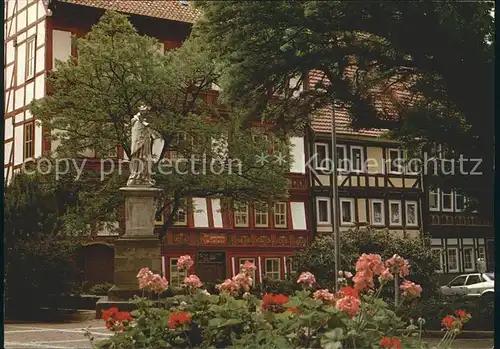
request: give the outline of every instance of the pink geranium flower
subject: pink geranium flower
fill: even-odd
[[[297,283],[301,283],[305,286],[307,287],[312,285],[312,284],[316,283],[316,281],[315,277],[312,273],[308,272],[304,272],[303,271],[297,280]]]
[[[335,298],[334,294],[330,293],[328,289],[322,289],[315,292],[314,291],[313,297],[314,299],[319,300],[327,304],[331,304],[331,305],[335,304]]]
[[[393,274],[398,275],[402,277],[405,277],[409,275],[409,264],[407,260],[403,258],[396,254],[394,254],[393,257],[389,258],[385,263],[386,267],[390,269],[390,270]]]
[[[387,269],[386,267],[379,277],[379,281],[383,283],[390,281],[394,279],[394,277],[388,267]]]
[[[184,283],[187,287],[195,289],[196,288],[200,288],[202,285],[202,283],[200,279],[195,275],[189,275],[184,279]]]
[[[240,273],[235,276],[234,276],[232,280],[237,284],[239,289],[243,289],[245,292],[249,292],[250,289],[253,283],[253,279],[246,273],[244,272],[240,272]]]
[[[373,288],[374,284],[373,279],[375,275],[380,275],[385,269],[381,259],[381,256],[377,254],[362,254],[356,263],[356,274],[352,279],[355,285],[355,288],[362,291],[368,288]]]
[[[337,300],[335,305],[337,309],[338,309],[347,313],[350,317],[354,317],[358,312],[360,307],[360,299],[351,295],[347,295]]]
[[[223,283],[216,285],[216,287],[219,291],[227,293],[234,296],[238,294],[239,292],[239,284],[235,281],[231,279],[226,279]]]
[[[253,275],[253,273],[256,269],[256,266],[252,263],[248,261],[245,261],[243,265],[242,263],[240,266],[240,271],[246,273],[250,275]]]
[[[364,291],[362,290],[373,288],[374,286],[373,278],[373,274],[371,271],[367,270],[365,271],[358,271],[352,279],[354,283],[354,287],[359,291]]]
[[[338,275],[340,278],[344,278],[348,279],[353,277],[353,274],[351,272],[347,271],[340,271],[339,270]]]
[[[362,254],[356,263],[356,271],[369,271],[373,274],[378,275],[385,269],[382,262],[381,256],[377,254]]]
[[[403,292],[402,291],[402,295],[409,298],[420,297],[422,290],[421,286],[410,281],[404,281],[400,286],[400,288]]]
[[[139,288],[142,289],[146,288],[150,286],[154,275],[149,269],[150,268],[141,268],[137,275],[137,278],[139,282]]]
[[[138,280],[140,289],[150,288],[150,290],[154,292],[159,294],[165,291],[168,287],[168,281],[163,277],[158,274],[153,274],[149,268],[142,268],[137,275]]]
[[[193,260],[192,259],[189,255],[182,255],[184,256],[180,256],[177,263],[177,266],[179,270],[189,270],[194,264]]]
[[[165,291],[168,287],[168,282],[165,277],[162,277],[158,274],[154,274],[151,280],[150,285],[151,290],[156,293],[159,294]]]

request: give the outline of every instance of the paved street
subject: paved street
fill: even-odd
[[[36,348],[59,349],[90,349],[91,347],[88,339],[84,335],[84,330],[89,327],[96,341],[108,338],[112,334],[104,326],[103,320],[88,320],[83,322],[71,323],[28,323],[6,324],[4,334],[5,339],[4,348],[9,349]],[[493,345],[493,339],[471,339],[467,340],[457,340],[452,348],[477,349],[490,349]],[[437,343],[438,339],[427,339],[431,343]]]
[[[77,323],[30,323],[6,324],[4,331],[4,348],[9,349],[34,348],[52,348],[56,349],[63,348],[68,349],[75,348],[84,349],[91,348],[88,338],[84,337],[84,330],[89,327],[96,341],[108,338],[111,334],[109,330],[105,328],[102,320],[91,320]]]

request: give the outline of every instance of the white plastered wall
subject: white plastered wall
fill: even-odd
[[[4,165],[8,165],[12,159],[14,165],[20,165],[24,160],[24,127],[22,122],[34,119],[26,107],[35,99],[43,98],[45,94],[45,62],[46,50],[45,46],[46,28],[46,6],[42,0],[13,0],[4,2],[4,42],[5,46],[4,57],[5,61],[4,70],[4,83],[5,113],[13,113],[5,119],[5,140],[13,138],[12,142],[4,142],[5,155]],[[26,80],[26,40],[35,36],[35,76]],[[34,146],[35,156],[40,156],[42,149],[42,132],[41,127],[35,125],[34,140]],[[8,182],[12,178],[13,168],[4,168],[4,176]]]

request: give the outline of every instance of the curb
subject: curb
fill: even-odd
[[[31,319],[5,319],[3,324],[30,323],[36,322],[45,323],[70,323],[86,321],[95,319],[95,310],[67,310],[59,309],[58,311],[52,312],[46,312],[42,311],[38,313]]]

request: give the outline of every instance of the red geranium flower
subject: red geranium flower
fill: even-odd
[[[402,345],[400,341],[397,337],[382,337],[382,338],[379,344],[381,347],[391,349],[401,349],[402,347]]]
[[[469,314],[465,311],[460,309],[455,311],[455,314],[461,318],[461,319],[467,317]]]
[[[115,317],[115,319],[122,322],[127,321],[132,321],[133,319],[130,313],[128,312],[117,312],[114,317]]]
[[[441,323],[445,328],[450,329],[452,326],[455,320],[456,319],[452,316],[448,315],[442,319]]]
[[[192,315],[186,312],[174,312],[169,315],[168,327],[172,329],[182,325],[191,323],[192,319]]]
[[[102,318],[105,322],[105,326],[109,329],[116,332],[125,330],[127,323],[133,320],[132,315],[128,312],[119,312],[117,307],[112,307],[107,310],[102,312]]]
[[[341,288],[340,288],[339,292],[340,292],[345,296],[351,296],[357,298],[359,298],[359,291],[354,288],[350,286],[345,286]]]
[[[114,307],[112,307],[107,310],[102,312],[102,318],[104,321],[108,321],[111,317],[112,318],[119,312],[118,308]]]
[[[397,337],[393,337],[393,348],[396,349],[402,349],[402,345],[400,341]]]
[[[277,304],[282,305],[288,302],[289,300],[290,299],[286,296],[282,294],[281,294],[274,296],[274,303]]]
[[[275,295],[273,294],[265,294],[263,298],[262,307],[263,310],[268,310],[274,312],[280,312],[284,310],[283,304],[287,303],[290,299],[288,297],[282,294]]]

